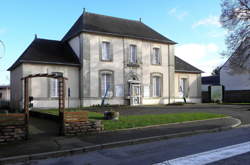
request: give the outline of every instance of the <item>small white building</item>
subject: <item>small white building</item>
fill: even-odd
[[[47,73],[59,74],[68,78],[66,85],[66,95],[67,103],[66,107],[79,107],[101,104],[103,97],[105,97],[108,104],[126,104],[135,105],[158,104],[167,104],[182,100],[185,95],[187,101],[197,103],[201,102],[201,71],[182,60],[174,55],[175,45],[176,43],[162,35],[140,21],[124,19],[85,12],[78,19],[72,27],[66,34],[61,41],[58,41],[36,38],[9,69],[11,72],[11,105],[16,109],[21,108],[23,104],[23,84],[21,78],[30,74]],[[29,90],[30,95],[34,97],[34,107],[42,108],[57,107],[58,96],[57,87],[57,81],[45,78],[31,79]]]
[[[220,70],[220,84],[224,86],[225,91],[224,100],[227,102],[250,102],[250,50],[250,37],[247,37],[237,49],[235,53],[233,53],[231,57],[227,60]],[[241,54],[237,54],[240,49]],[[231,62],[236,64],[232,66]]]

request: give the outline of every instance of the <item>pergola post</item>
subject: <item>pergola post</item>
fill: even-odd
[[[63,77],[59,77],[58,80],[58,86],[59,102],[59,118],[61,123],[60,124],[60,128],[59,132],[60,130],[59,134],[62,135],[64,134],[64,118],[65,102],[65,81]]]
[[[32,75],[32,74],[25,77],[21,78],[21,80],[24,80],[24,110],[26,118],[26,119],[25,123],[27,127],[27,131],[26,140],[28,137],[28,132],[29,114],[29,79],[37,77],[42,77],[53,78],[58,80],[58,90],[59,98],[58,96],[59,102],[59,120],[60,124],[59,133],[61,135],[63,135],[64,131],[64,119],[65,101],[65,80],[69,80],[68,79],[62,76],[60,76],[53,74],[49,74],[46,73],[42,74],[36,74]]]

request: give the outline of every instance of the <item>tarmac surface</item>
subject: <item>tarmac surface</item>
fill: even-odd
[[[108,132],[101,133],[97,135],[93,135],[72,137],[68,137],[58,136],[58,124],[52,121],[43,119],[31,118],[30,125],[30,129],[31,135],[29,140],[6,144],[0,144],[0,159],[13,156],[36,154],[37,153],[44,153],[54,151],[69,150],[81,147],[90,147],[98,145],[110,143],[125,142],[122,145],[133,144],[143,142],[149,142],[146,140],[136,140],[139,139],[153,138],[150,141],[160,140],[161,138],[164,139],[189,135],[213,131],[218,131],[222,128],[230,128],[231,126],[239,124],[234,118],[228,118],[191,122],[165,125],[154,127]],[[241,120],[245,125],[250,123],[250,112],[248,109],[250,106],[234,105],[185,105],[183,106],[154,106],[132,107],[126,107],[119,109],[121,115],[129,115],[152,114],[172,113],[191,112],[208,112],[225,114]],[[126,141],[130,141],[129,143],[125,143]]]

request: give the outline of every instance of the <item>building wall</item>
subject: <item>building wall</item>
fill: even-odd
[[[243,64],[244,68],[236,67],[231,68],[230,65],[230,59],[224,64],[220,71],[220,81],[221,85],[224,85],[226,91],[231,90],[250,90],[250,80],[249,82],[250,76],[250,67],[249,69],[250,64],[250,60],[249,56],[250,52],[250,48],[248,47],[249,48],[245,50],[243,54],[241,54],[242,57],[246,56],[247,57],[244,63]]]
[[[181,76],[188,76],[190,88],[188,101],[193,102],[200,102],[201,94],[201,78],[199,74],[175,73],[174,49],[174,45],[165,44],[121,37],[106,36],[87,33],[83,33],[78,36],[70,40],[69,43],[74,51],[78,55],[82,65],[80,68],[60,65],[30,64],[23,64],[11,72],[11,87],[14,87],[17,94],[13,93],[13,100],[15,107],[22,108],[23,102],[23,94],[21,78],[30,74],[58,72],[62,72],[69,80],[66,84],[66,89],[70,88],[71,92],[70,105],[68,105],[68,98],[66,98],[66,107],[70,107],[87,106],[101,104],[100,87],[100,71],[106,70],[114,72],[114,92],[113,97],[106,100],[106,103],[111,104],[129,104],[128,87],[128,81],[131,76],[136,76],[139,80],[141,84],[142,104],[166,104],[183,99],[178,97],[178,78]],[[48,78],[35,78],[31,80],[30,87],[30,95],[34,97],[34,107],[45,108],[58,106],[58,99],[50,97],[50,86]],[[100,60],[100,46],[103,41],[107,41],[111,43],[113,58],[113,60],[109,62],[104,62]],[[152,97],[152,93],[151,78],[152,74],[160,74],[162,77],[162,86],[161,97]],[[131,44],[137,45],[137,54],[139,67],[134,67],[128,66],[129,46]],[[160,48],[161,60],[161,65],[151,65],[151,57],[154,47]],[[19,84],[17,88],[15,88],[15,83]]]
[[[79,88],[78,90],[79,82],[79,69],[80,68],[76,67],[57,65],[34,64],[21,64],[22,72],[19,71],[19,68],[17,68],[11,72],[11,80],[12,96],[12,102],[15,106],[14,109],[19,109],[23,108],[23,89],[22,91],[23,83],[20,79],[30,74],[46,73],[59,72],[63,73],[64,77],[69,78],[66,82],[65,89],[66,93],[66,107],[79,107]],[[58,107],[58,98],[54,98],[50,96],[50,84],[51,78],[32,78],[29,82],[29,95],[34,97],[34,108],[38,107],[39,108],[43,108]],[[70,88],[70,98],[68,101],[68,88]]]
[[[22,101],[23,89],[23,83],[21,79],[23,76],[23,64],[21,64],[12,71],[10,73],[10,82],[11,92],[11,96],[10,94],[11,99],[10,103],[11,109],[17,109],[21,108]]]
[[[136,75],[139,79],[141,83],[142,89],[142,95],[144,95],[144,88],[150,88],[150,77],[151,73],[161,73],[163,78],[163,86],[162,97],[156,98],[152,98],[151,96],[145,97],[141,100],[143,104],[156,104],[163,103],[165,104],[169,102],[169,82],[170,80],[171,90],[174,85],[174,46],[172,45],[163,44],[121,37],[106,36],[86,33],[82,33],[80,36],[80,48],[79,53],[83,55],[80,57],[82,64],[81,73],[81,90],[80,94],[82,102],[82,106],[88,106],[94,104],[100,104],[101,102],[99,82],[99,72],[102,70],[109,70],[114,72],[114,96],[106,101],[110,104],[127,104],[129,100],[123,99],[128,97],[128,78],[132,75]],[[104,62],[100,60],[100,46],[103,41],[107,41],[111,43],[112,50],[113,56],[113,60],[109,62]],[[139,63],[139,67],[128,67],[127,64],[128,64],[129,46],[131,44],[137,45],[137,54]],[[162,64],[159,66],[155,65],[151,65],[151,55],[153,47],[159,47],[161,51]],[[115,91],[119,88],[125,92],[119,94]],[[172,90],[170,97],[175,98]],[[73,49],[77,50],[74,45],[72,47]]]
[[[0,88],[0,94],[3,96],[0,98],[0,102],[1,100],[6,101],[10,101],[10,87],[3,87],[5,88]]]
[[[187,102],[198,103],[202,102],[201,101],[201,74],[189,73],[182,73],[176,72],[175,75],[175,102],[182,102],[184,101],[179,92],[180,83],[180,79],[183,78],[187,78],[188,86]]]
[[[80,37],[78,36],[76,37],[75,37],[69,40],[69,44],[72,48],[78,57],[80,57]]]

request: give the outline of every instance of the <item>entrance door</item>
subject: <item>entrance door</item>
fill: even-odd
[[[140,105],[141,103],[141,86],[138,84],[131,84],[131,90],[130,94],[131,92],[130,104],[133,105]]]

